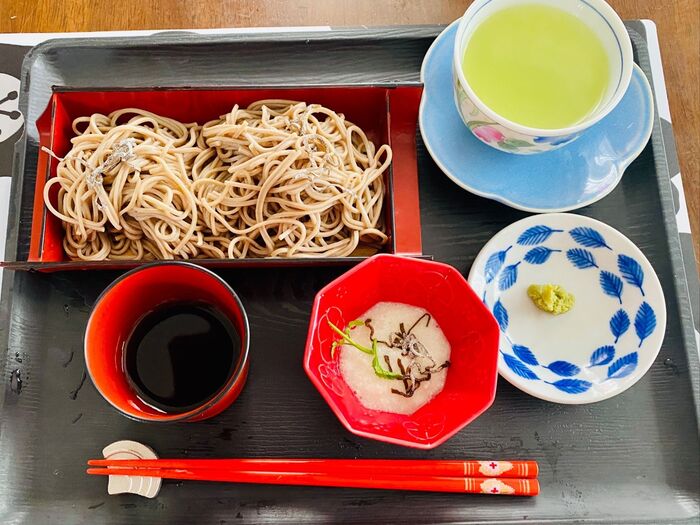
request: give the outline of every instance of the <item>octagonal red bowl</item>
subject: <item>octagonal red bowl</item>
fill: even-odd
[[[316,295],[311,317],[304,359],[304,370],[330,407],[345,427],[356,435],[415,448],[430,449],[440,445],[484,412],[493,402],[496,390],[499,333],[496,321],[459,272],[451,266],[441,263],[389,255],[376,255],[350,270],[326,286]],[[394,414],[365,408],[342,377],[339,365],[339,353],[331,354],[331,346],[338,336],[330,329],[327,320],[342,328],[380,301],[400,302],[420,307],[429,311],[440,326],[451,345],[450,365],[443,390],[429,402],[411,415]]]

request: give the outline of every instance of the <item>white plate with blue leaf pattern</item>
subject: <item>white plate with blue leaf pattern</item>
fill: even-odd
[[[632,242],[612,227],[590,218],[573,214],[560,213],[531,216],[504,228],[489,241],[476,258],[469,275],[469,283],[494,315],[501,329],[499,364],[499,373],[512,384],[530,395],[552,402],[570,404],[592,403],[613,397],[635,384],[650,368],[658,354],[664,337],[666,318],[665,300],[658,278],[648,260]],[[559,284],[576,297],[574,307],[567,313],[555,316],[537,309],[527,294],[529,284]]]

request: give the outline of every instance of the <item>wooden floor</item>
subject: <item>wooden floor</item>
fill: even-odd
[[[470,0],[319,0],[315,1],[269,0],[88,0],[0,0],[0,32],[47,32],[177,28],[200,28],[296,25],[367,26],[403,24],[448,23],[462,15]],[[657,24],[675,134],[678,147],[697,260],[700,250],[700,0],[607,0],[624,19],[642,18],[651,19]]]

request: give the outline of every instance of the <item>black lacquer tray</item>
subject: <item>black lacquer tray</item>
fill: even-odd
[[[0,313],[0,351],[5,357],[4,387],[0,392],[0,520],[5,524],[316,523],[509,523],[526,520],[536,523],[697,523],[699,509],[698,358],[668,170],[667,144],[673,137],[657,116],[651,141],[610,196],[578,212],[609,223],[635,242],[654,265],[666,293],[668,320],[664,345],[649,373],[632,388],[607,402],[578,406],[555,405],[527,396],[501,379],[494,407],[444,445],[430,452],[402,448],[354,437],[341,426],[306,377],[301,365],[310,308],[315,292],[344,270],[340,268],[234,269],[217,272],[240,294],[251,320],[251,368],[247,387],[234,405],[214,420],[193,424],[153,425],[134,422],[119,415],[100,397],[86,377],[82,338],[89,311],[98,294],[120,273],[111,271],[42,273],[6,271]],[[129,86],[264,85],[403,83],[417,83],[422,57],[442,27],[420,27],[279,34],[206,36],[178,33],[126,39],[55,40],[32,49],[24,63],[21,108],[28,124],[26,138],[17,146],[6,260],[27,253],[38,139],[33,123],[45,108],[53,85],[93,89],[122,83]],[[152,446],[164,457],[238,457],[243,456],[377,458],[532,458],[540,461],[542,494],[534,499],[446,494],[202,483],[165,483],[158,498],[150,501],[136,496],[107,497],[105,480],[84,475],[85,459],[99,457],[103,446],[120,439],[134,439]],[[503,227],[526,214],[460,190],[434,165],[418,136],[418,149],[423,251],[466,272],[483,244]],[[629,25],[639,64],[649,76],[650,66],[641,23]]]

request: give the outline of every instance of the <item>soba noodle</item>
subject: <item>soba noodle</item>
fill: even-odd
[[[383,174],[391,163],[391,149],[385,144],[377,149],[360,128],[324,106],[284,100],[260,100],[243,109],[235,105],[229,114],[201,126],[183,123],[142,110],[132,108],[75,119],[71,151],[59,163],[56,176],[48,180],[43,193],[47,208],[64,222],[64,250],[72,260],[130,260],[208,258],[348,256],[364,245],[376,248],[386,242],[382,217],[384,190]],[[52,205],[50,197],[53,185],[58,185],[57,207]]]

